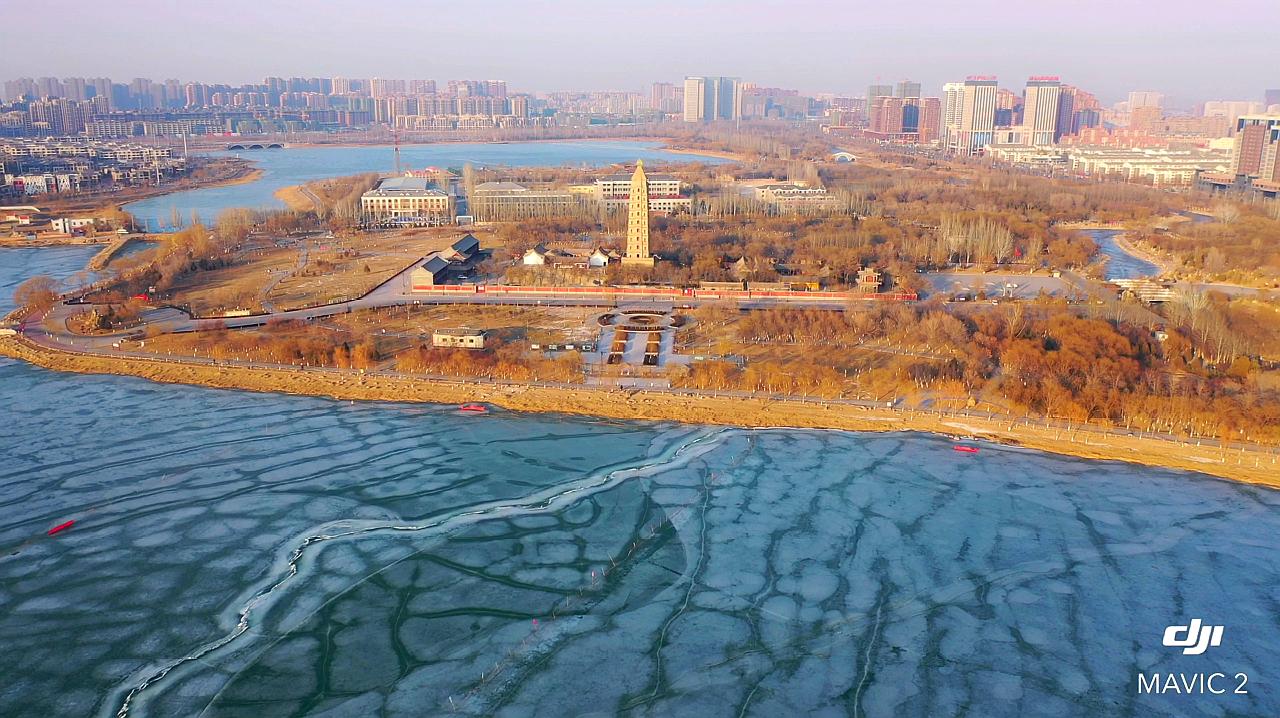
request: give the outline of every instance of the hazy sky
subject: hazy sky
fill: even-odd
[[[1055,74],[1112,102],[1133,89],[1155,89],[1185,104],[1208,99],[1260,99],[1264,88],[1280,88],[1280,0],[879,0],[875,2],[646,0],[641,3],[571,0],[359,0],[235,0],[179,2],[157,0],[1,2],[4,35],[0,80],[23,76],[108,76],[119,82],[136,76],[233,83],[256,82],[268,75],[507,80],[514,90],[645,89],[654,80],[677,81],[687,74],[724,74],[771,86],[862,95],[871,81],[910,78],[922,81],[928,94],[936,94],[943,82],[974,74],[999,74],[1002,86],[1020,88],[1029,74]]]

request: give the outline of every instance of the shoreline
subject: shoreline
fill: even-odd
[[[1159,271],[1159,276],[1171,275],[1175,273],[1175,269],[1168,260],[1136,245],[1128,239],[1128,234],[1123,232],[1116,235],[1113,239],[1117,247],[1128,254],[1140,260],[1144,261],[1157,267]]]
[[[103,198],[108,201],[90,203],[84,208],[73,206],[66,208],[61,208],[56,200],[48,207],[50,212],[85,214],[111,210],[128,213],[123,206],[176,193],[218,187],[251,183],[260,180],[264,173],[252,160],[243,160],[238,169],[224,177],[205,182],[181,183],[156,187],[150,187],[134,196],[122,198],[117,197]]]
[[[318,209],[315,204],[303,191],[304,184],[283,187],[273,192],[273,197],[284,205],[289,210],[295,212],[304,212]]]
[[[742,163],[751,161],[752,157],[736,152],[681,147],[671,144],[679,141],[673,138],[665,137],[642,136],[644,137],[588,137],[555,139],[548,138],[509,140],[445,139],[431,142],[407,142],[401,145],[405,148],[417,146],[426,147],[439,145],[460,144],[487,145],[491,144],[592,143],[654,143],[660,145],[652,150],[674,154],[716,159]],[[361,142],[346,141],[330,143],[310,142],[290,142],[284,149],[356,148],[361,147],[392,147],[391,140]],[[250,162],[251,158],[240,156]],[[206,150],[211,152],[220,150]]]
[[[946,435],[973,434],[980,439],[1084,459],[1120,461],[1154,467],[1195,472],[1280,489],[1280,466],[1275,453],[1197,445],[1193,443],[1028,425],[1014,426],[1007,420],[858,408],[814,400],[696,396],[633,389],[497,384],[484,382],[352,373],[348,371],[262,368],[245,366],[194,364],[164,359],[113,357],[76,353],[39,346],[11,337],[0,338],[0,354],[56,371],[133,376],[160,382],[269,393],[315,396],[349,400],[451,404],[483,402],[514,411],[751,428],[792,428],[875,432],[914,431]]]

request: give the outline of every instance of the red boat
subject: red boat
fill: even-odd
[[[953,446],[953,450],[959,452],[975,454],[979,453],[979,449],[975,447],[959,445],[955,445],[957,446]]]
[[[68,529],[75,523],[75,520],[69,520],[52,528],[46,534],[51,536]]]
[[[487,407],[481,404],[470,403],[459,406],[459,411],[461,412],[479,414],[487,413]]]

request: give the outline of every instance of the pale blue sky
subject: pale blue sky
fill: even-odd
[[[908,77],[924,82],[926,93],[937,93],[941,83],[971,74],[998,74],[1003,86],[1020,87],[1030,74],[1056,74],[1113,102],[1132,89],[1158,89],[1184,103],[1208,99],[1260,99],[1265,87],[1280,88],[1280,0],[1021,0],[819,2],[814,0],[642,2],[498,0],[364,0],[360,1],[238,0],[178,2],[156,0],[3,2],[4,40],[0,79],[22,76],[108,76],[119,82],[136,76],[241,83],[271,75],[506,79],[517,90],[596,89],[645,89],[654,80],[677,81],[688,73],[737,75],[760,84],[861,95],[870,82]]]

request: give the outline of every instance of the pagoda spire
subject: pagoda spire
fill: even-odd
[[[643,168],[643,160],[638,160],[635,171],[631,180],[628,204],[628,216],[626,249],[623,259],[623,264],[653,265],[654,260],[649,250],[649,196],[648,181]]]

